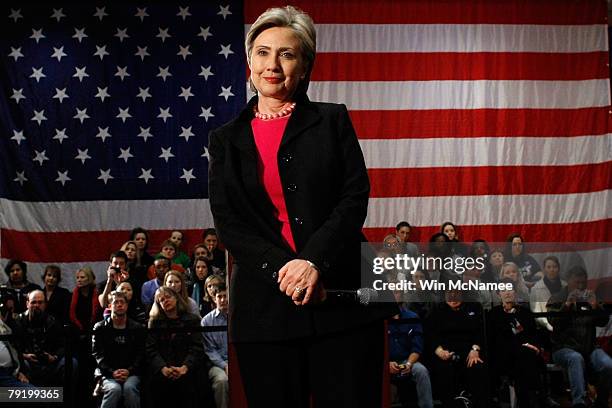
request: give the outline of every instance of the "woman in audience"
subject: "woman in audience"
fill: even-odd
[[[463,303],[461,291],[450,290],[445,292],[445,303],[439,308],[433,311],[427,323],[431,338],[430,343],[434,351],[432,371],[437,378],[438,391],[443,407],[452,407],[457,400],[468,398],[476,408],[486,408],[487,395],[486,372],[484,365],[483,338],[482,310],[478,303]]]
[[[480,258],[484,259],[485,267],[480,277],[481,280],[485,282],[496,282],[498,278],[498,273],[494,273],[492,270],[492,267],[490,263],[490,248],[488,244],[485,240],[481,239],[476,239],[472,244],[469,251],[469,257],[476,259],[476,258]]]
[[[16,300],[15,304],[14,313],[16,314],[24,312],[26,309],[27,296],[32,290],[41,289],[38,285],[31,283],[27,280],[27,267],[26,263],[20,260],[9,260],[4,270],[6,275],[8,278],[7,287],[13,289]]]
[[[134,296],[133,288],[130,282],[124,281],[117,286],[116,290],[123,292],[126,296],[128,303],[128,311],[127,313],[128,317],[136,321],[141,324],[146,324],[148,318],[145,307],[141,302],[139,298]]]
[[[194,280],[191,298],[195,301],[198,306],[200,316],[204,316],[214,308],[207,298],[208,293],[206,289],[206,280],[208,276],[208,265],[204,257],[200,257],[196,259],[192,268],[193,272]]]
[[[212,256],[208,250],[206,244],[200,243],[195,246],[192,252],[191,262],[189,267],[186,271],[186,280],[188,284],[189,293],[192,294],[193,293],[194,285],[197,279],[195,268],[195,263],[198,258],[203,258],[207,264],[207,269],[210,269],[209,265],[212,260]],[[208,270],[207,273],[208,276]]]
[[[441,263],[437,262],[439,261],[429,263],[427,270],[432,280],[435,280],[443,282],[450,280],[458,280],[459,276],[453,271],[448,271],[439,266],[444,264],[445,259],[452,257],[449,237],[441,232],[433,235],[429,240],[427,258],[439,259]]]
[[[193,299],[188,296],[184,275],[183,273],[176,271],[171,270],[166,273],[164,280],[164,285],[176,291],[180,298],[184,301],[187,306],[187,310],[188,312],[201,317],[199,314],[199,308],[197,304]]]
[[[490,269],[491,273],[496,282],[499,278],[501,272],[501,268],[504,262],[504,256],[502,251],[498,249],[495,249],[490,252],[488,261],[488,265]]]
[[[558,258],[554,256],[548,256],[543,260],[544,272],[544,277],[540,280],[532,287],[530,295],[530,302],[531,310],[536,313],[543,312],[547,312],[546,304],[552,295],[558,292],[568,284],[560,279],[560,263]],[[537,324],[552,333],[553,328],[546,317],[538,317],[536,320]]]
[[[207,307],[211,310],[215,309],[216,305],[214,301],[217,287],[222,283],[225,283],[225,279],[218,275],[212,275],[207,276],[205,282],[206,293],[203,298],[204,302],[208,303]]]
[[[127,268],[130,275],[130,279],[134,284],[133,288],[138,298],[140,297],[140,290],[143,283],[147,281],[147,269],[143,265],[139,265],[138,260],[138,249],[137,244],[133,241],[127,241],[121,246],[121,250],[126,254],[127,258]]]
[[[505,257],[506,261],[515,263],[527,286],[529,288],[533,287],[537,281],[541,279],[543,276],[539,263],[531,256],[527,253],[523,238],[520,234],[514,233],[507,238],[507,247]]]
[[[203,242],[207,247],[212,256],[210,264],[212,271],[216,274],[220,274],[224,275],[226,266],[225,257],[225,252],[218,248],[219,243],[216,231],[214,228],[207,228],[203,233]]]
[[[190,266],[191,261],[187,254],[180,250],[183,243],[184,237],[183,233],[179,230],[175,230],[171,232],[169,240],[175,244],[176,248],[176,256],[175,254],[174,262],[180,265],[186,269]]]
[[[62,325],[69,322],[69,312],[71,300],[71,293],[65,288],[58,286],[61,281],[61,269],[56,265],[47,265],[43,274],[42,279],[45,285],[43,290],[45,294],[46,302],[46,311],[55,317],[58,322]]]
[[[142,267],[146,270],[154,263],[154,259],[147,251],[149,240],[148,232],[144,229],[140,227],[136,227],[131,231],[130,236],[130,240],[135,242],[137,247],[137,266]]]
[[[193,408],[198,406],[193,392],[203,386],[197,383],[198,377],[198,369],[206,360],[201,333],[195,330],[193,332],[177,331],[179,332],[155,331],[149,332],[146,343],[146,351],[151,376],[152,406],[162,408],[172,407]],[[200,319],[187,311],[187,305],[177,292],[163,285],[156,291],[148,325],[149,328],[179,329],[190,328],[198,329],[200,325]]]
[[[522,304],[527,304],[529,301],[529,290],[524,282],[523,277],[519,272],[518,266],[512,262],[505,262],[502,266],[499,277],[500,281],[505,278],[509,278],[514,283],[516,290],[516,302]]]
[[[86,266],[78,270],[75,275],[76,281],[76,285],[73,291],[71,301],[69,313],[70,321],[78,328],[80,332],[85,332],[91,329],[95,323],[101,319],[102,311],[98,299],[98,295],[95,282],[95,277],[91,268]]]
[[[451,255],[463,257],[468,255],[468,251],[465,245],[460,241],[458,231],[456,225],[449,221],[447,221],[441,225],[440,232],[446,235],[449,239],[451,243],[450,247]]]

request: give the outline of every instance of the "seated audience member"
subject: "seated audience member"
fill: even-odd
[[[444,234],[449,238],[450,242],[450,253],[454,256],[464,257],[468,255],[468,250],[466,246],[460,241],[459,236],[458,229],[456,225],[449,221],[447,221],[441,225],[440,232]]]
[[[434,262],[430,262],[426,265],[427,269],[426,269],[432,280],[443,282],[446,282],[450,280],[458,280],[459,276],[452,270],[447,270],[443,268],[445,258],[452,257],[450,242],[451,242],[447,235],[441,233],[437,233],[430,236],[427,253],[427,257],[430,258],[441,260],[441,264],[439,261]]]
[[[553,361],[566,369],[568,374],[571,391],[572,403],[574,407],[586,407],[585,371],[587,366],[594,373],[597,387],[597,399],[593,407],[607,407],[610,387],[612,380],[612,358],[603,350],[596,345],[596,327],[605,326],[610,318],[607,314],[580,314],[589,311],[597,312],[601,307],[594,292],[587,289],[587,273],[584,268],[577,266],[571,268],[567,274],[567,285],[558,292],[552,295],[547,304],[548,311],[557,312],[567,312],[564,316],[549,317],[549,322],[552,326],[551,340],[553,352]]]
[[[165,275],[170,269],[170,260],[162,257],[155,260],[153,266],[155,271],[156,277],[144,283],[142,287],[141,294],[141,300],[144,306],[148,309],[151,307],[154,302],[154,297],[155,293],[159,287],[163,285]]]
[[[505,262],[502,266],[499,277],[500,281],[505,278],[509,279],[513,282],[516,294],[516,302],[522,304],[527,304],[529,301],[529,290],[524,282],[523,277],[520,273],[517,265],[512,262]]]
[[[439,302],[440,296],[438,292],[427,288],[424,284],[430,280],[427,272],[422,270],[417,270],[412,274],[411,279],[415,284],[415,290],[409,290],[405,293],[406,307],[414,312],[423,320],[427,318],[437,303]]]
[[[100,320],[102,310],[98,301],[98,295],[95,282],[95,275],[90,267],[83,267],[77,271],[75,276],[76,280],[76,285],[73,291],[69,311],[70,322],[81,332],[85,332],[91,329],[96,322]]]
[[[44,285],[43,292],[44,290],[47,305],[46,310],[47,312],[55,317],[61,325],[69,322],[69,312],[71,300],[71,294],[67,289],[59,286],[61,279],[61,269],[56,265],[47,265],[44,271],[42,278]]]
[[[129,240],[135,242],[137,247],[137,266],[143,267],[145,271],[148,270],[149,266],[153,264],[154,258],[147,252],[149,240],[148,232],[144,229],[140,227],[136,227],[131,231],[130,235]]]
[[[116,289],[117,285],[125,281],[129,281],[134,285],[135,280],[130,274],[128,267],[128,259],[126,254],[122,251],[116,251],[110,255],[110,263],[107,269],[107,279],[97,285],[98,297],[99,303],[102,308],[105,308],[108,304],[108,296],[112,291]]]
[[[148,319],[147,311],[145,307],[141,302],[139,298],[135,297],[135,295],[131,283],[126,281],[119,284],[116,290],[122,292],[126,297],[128,304],[128,310],[127,314],[129,318],[145,326]]]
[[[207,309],[214,310],[216,306],[214,300],[214,294],[217,287],[222,284],[225,284],[225,279],[218,275],[209,275],[206,279],[204,284],[205,290],[205,294],[202,299],[203,304],[200,308],[204,310]]]
[[[488,244],[485,240],[481,239],[476,239],[472,244],[469,250],[468,256],[474,259],[479,258],[483,258],[485,265],[484,271],[481,273],[480,280],[484,282],[497,282],[498,280],[499,273],[494,273],[491,265],[489,261],[490,259],[490,248]]]
[[[32,290],[41,289],[38,285],[29,282],[27,278],[27,267],[26,263],[20,260],[10,260],[7,264],[4,270],[8,278],[7,287],[13,289],[15,292],[16,300],[14,312],[18,314],[23,312],[26,310],[27,296]]]
[[[136,297],[140,298],[140,290],[143,284],[148,280],[147,275],[147,268],[138,264],[138,249],[136,243],[133,241],[127,241],[121,246],[120,250],[126,254],[127,263],[126,268],[130,274],[130,279],[133,284],[133,288]]]
[[[212,332],[204,332],[204,350],[212,364],[208,372],[209,379],[211,380],[214,397],[217,408],[227,408],[229,396],[228,375],[228,354],[227,331],[216,331]],[[227,292],[226,288],[224,284],[220,284],[215,290],[215,300],[216,308],[203,317],[201,323],[202,327],[213,326],[227,326],[227,315],[228,311]]]
[[[544,277],[540,280],[532,287],[530,295],[530,305],[531,309],[534,313],[545,312],[547,311],[546,305],[551,296],[552,295],[558,292],[568,284],[560,279],[560,263],[557,257],[553,256],[548,256],[543,260],[544,272]],[[536,323],[547,330],[552,332],[553,328],[546,317],[536,317]]]
[[[164,278],[164,285],[174,290],[182,299],[187,305],[187,311],[192,314],[201,317],[199,313],[199,308],[197,304],[193,299],[188,296],[184,275],[184,274],[179,272],[170,270],[166,274]]]
[[[537,407],[544,403],[545,395],[537,392],[543,388],[540,379],[540,348],[536,343],[535,323],[530,310],[516,303],[516,293],[513,287],[512,289],[499,292],[502,304],[494,307],[489,313],[488,326],[489,353],[492,370],[496,378],[507,376],[515,386],[519,406],[523,408]],[[511,280],[506,278],[500,282],[506,284],[514,284]]]
[[[418,256],[419,252],[418,248],[414,243],[410,242],[410,236],[412,228],[410,224],[405,221],[400,221],[396,226],[396,234],[402,242],[402,246],[403,252],[410,256],[414,257]]]
[[[171,262],[170,270],[174,270],[185,274],[186,271],[181,264],[175,263],[174,259],[176,255],[176,246],[171,240],[167,240],[162,243],[160,253],[155,255],[155,259],[161,258],[161,257],[169,259]],[[148,276],[150,280],[155,277],[155,271],[153,266],[151,266],[148,271]]]
[[[207,269],[209,270],[208,274],[212,273],[209,263],[212,261],[212,255],[208,250],[206,245],[202,243],[195,245],[192,254],[191,266],[187,270],[187,274],[186,278],[188,282],[190,288],[192,288],[194,283],[196,279],[195,270],[195,263],[198,258],[202,258],[206,261],[207,265]],[[192,293],[192,291],[189,292]]]
[[[212,256],[212,258],[209,264],[214,274],[225,275],[226,267],[225,252],[218,247],[219,243],[216,231],[214,228],[207,228],[203,233],[203,242],[207,247]]]
[[[210,302],[210,299],[207,298],[207,294],[205,282],[208,275],[208,266],[205,257],[200,257],[195,260],[192,268],[193,270],[194,278],[191,297],[197,305],[201,316],[205,316],[212,310]]]
[[[507,247],[505,257],[506,262],[512,262],[516,264],[521,275],[527,287],[530,288],[543,276],[539,263],[531,256],[527,252],[522,235],[514,233],[507,238]]]
[[[144,354],[144,331],[130,331],[134,329],[141,329],[145,327],[128,317],[128,301],[126,296],[122,291],[112,291],[109,297],[109,301],[111,312],[110,316],[102,321],[95,324],[92,340],[92,352],[97,364],[95,376],[99,378],[101,385],[102,399],[101,408],[117,408],[123,397],[123,408],[140,408],[140,377]]]
[[[39,386],[63,385],[65,370],[64,343],[65,337],[62,328],[54,317],[45,312],[46,304],[44,293],[40,290],[35,290],[29,293],[26,306],[27,310],[18,316],[15,321],[15,332],[18,337],[19,348],[32,383]],[[72,366],[76,366],[75,360]]]
[[[197,379],[199,378],[198,370],[206,363],[207,357],[203,350],[202,337],[201,333],[197,331],[181,331],[175,332],[163,332],[153,331],[149,332],[146,342],[146,356],[151,377],[151,388],[153,407],[166,408],[170,406],[174,407],[189,408],[197,406],[197,399],[194,390],[198,389]],[[175,291],[162,285],[155,293],[154,303],[150,313],[149,328],[181,329],[196,328],[200,327],[200,320],[197,316],[187,312],[187,306],[183,300]]]
[[[482,312],[479,303],[464,303],[461,298],[461,291],[446,291],[445,296],[446,302],[437,309],[433,311],[427,323],[427,327],[431,337],[431,345],[434,351],[432,370],[437,381],[437,391],[444,407],[452,407],[455,402],[469,399],[475,408],[487,408],[487,378],[485,372],[483,353],[481,349],[483,342]]]
[[[488,261],[487,265],[493,277],[493,281],[498,281],[501,273],[501,268],[504,263],[504,256],[502,251],[498,249],[495,249],[490,252]]]
[[[428,370],[419,360],[424,351],[423,344],[423,332],[422,325],[419,321],[395,324],[389,321],[388,330],[389,352],[389,369],[392,384],[396,385],[402,406],[408,406],[409,402],[406,389],[409,385],[407,381],[415,382],[419,408],[433,408],[432,389]],[[402,293],[397,290],[394,294],[400,306],[400,313],[394,316],[393,319],[419,319],[418,315],[406,307],[402,300]]]
[[[173,260],[173,262],[182,266],[186,270],[190,266],[191,262],[190,258],[187,254],[180,250],[182,243],[183,245],[184,236],[182,232],[174,229],[171,233],[169,240],[175,244],[176,250],[176,254]]]
[[[0,387],[33,387],[29,382],[28,377],[22,371],[22,358],[15,345],[17,343],[16,339],[5,339],[0,341]],[[6,321],[12,311],[7,306],[7,290],[0,290],[0,336],[10,336],[13,332]]]
[[[474,290],[464,291],[464,302],[475,302],[479,303],[483,309],[487,311],[491,309],[493,301],[497,299],[497,294],[493,291],[482,289],[476,289]],[[483,281],[482,276],[484,272],[484,268],[475,267],[466,269],[462,276],[463,283],[464,282],[474,281],[479,282]]]

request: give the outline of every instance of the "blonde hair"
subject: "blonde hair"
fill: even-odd
[[[181,282],[181,289],[178,293],[181,298],[186,301],[189,298],[186,286],[186,281],[184,276],[183,273],[173,270],[169,270],[165,275],[163,280],[164,286],[168,286],[166,284],[168,277],[173,276],[177,277]]]
[[[181,315],[187,313],[188,307],[186,303],[177,292],[166,286],[160,286],[156,291],[154,297],[154,302],[151,308],[149,315],[149,325],[152,320],[166,320],[167,317],[160,304],[159,299],[163,294],[169,295],[175,298],[177,302],[176,305],[177,315]]]
[[[94,285],[95,283],[95,275],[93,272],[92,268],[88,266],[84,266],[76,271],[75,275],[79,272],[83,272],[86,276],[87,277],[89,282],[88,284],[90,285]]]

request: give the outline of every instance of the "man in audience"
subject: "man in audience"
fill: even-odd
[[[10,338],[5,340],[0,340],[0,387],[33,387],[29,382],[28,378],[21,370],[21,360],[18,352],[14,345],[15,341]],[[12,331],[5,321],[11,312],[7,304],[8,298],[11,297],[4,288],[0,290],[0,336],[11,335]]]
[[[163,285],[163,281],[166,273],[170,270],[170,260],[164,257],[160,257],[154,260],[153,266],[155,270],[156,278],[150,280],[144,283],[142,287],[141,296],[141,301],[149,310],[152,305],[154,301],[154,296],[156,291],[159,287]]]
[[[100,304],[104,309],[108,304],[108,295],[121,283],[125,281],[131,282],[134,289],[134,282],[130,278],[129,270],[127,266],[128,259],[124,251],[116,251],[110,255],[110,263],[107,272],[107,279],[97,285],[98,299]]]
[[[553,349],[553,361],[567,369],[571,391],[573,407],[586,407],[585,369],[587,363],[594,373],[597,386],[597,399],[593,407],[608,407],[609,390],[612,380],[612,359],[603,349],[596,347],[596,326],[600,327],[606,325],[610,316],[606,314],[597,315],[586,313],[600,310],[600,306],[594,292],[587,289],[587,272],[583,267],[575,266],[568,271],[567,286],[551,296],[547,305],[548,311],[557,312],[567,312],[567,315],[550,317],[549,321],[553,328],[551,335],[551,341]]]
[[[227,331],[212,331],[203,333],[205,351],[212,363],[212,367],[209,370],[209,379],[211,380],[215,402],[217,408],[227,408],[229,395],[228,380],[228,362]],[[226,326],[228,309],[227,293],[225,284],[221,283],[216,289],[214,299],[217,308],[204,316],[201,322],[201,326]]]
[[[142,325],[127,317],[128,303],[126,295],[120,291],[112,291],[109,297],[111,316],[95,324],[92,340],[93,355],[97,363],[95,374],[101,381],[103,398],[100,408],[113,408],[118,407],[122,396],[124,408],[140,408],[140,371],[144,353],[144,331],[132,331],[132,329],[143,329]]]

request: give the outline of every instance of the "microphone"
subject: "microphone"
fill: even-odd
[[[378,293],[375,289],[371,288],[362,288],[355,290],[326,290],[326,294],[327,296],[325,302],[334,301],[342,303],[356,303],[360,304],[364,306],[368,306],[369,304],[378,300]]]

